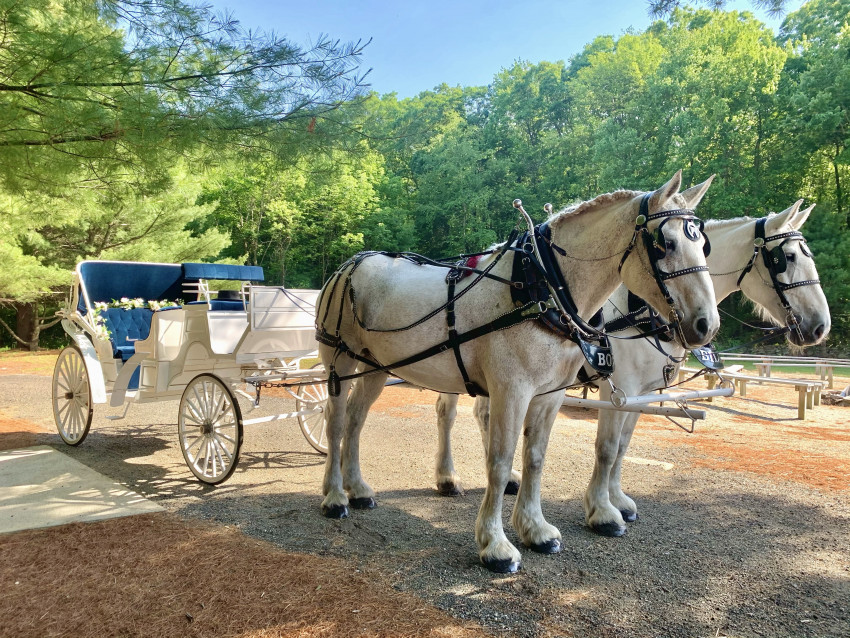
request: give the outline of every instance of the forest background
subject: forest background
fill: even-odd
[[[702,218],[756,217],[786,208],[800,198],[817,205],[805,229],[834,318],[828,349],[846,355],[850,337],[850,211],[846,187],[850,165],[850,1],[809,0],[774,32],[749,13],[678,7],[678,2],[651,2],[660,18],[644,31],[596,37],[568,61],[520,61],[500,71],[488,86],[440,86],[409,99],[371,93],[358,62],[366,42],[343,43],[324,37],[304,48],[272,34],[246,32],[231,18],[180,0],[0,0],[0,346],[57,346],[63,338],[52,313],[63,303],[75,264],[84,258],[153,261],[220,261],[263,266],[268,284],[318,289],[339,264],[359,250],[410,250],[436,257],[479,251],[507,236],[517,219],[510,202],[519,196],[538,220],[546,201],[559,207],[619,188],[653,190],[682,168],[687,186],[718,175],[698,212]],[[752,338],[745,328],[727,319],[719,340],[721,348]],[[754,311],[736,295],[723,303],[724,310],[750,321]]]

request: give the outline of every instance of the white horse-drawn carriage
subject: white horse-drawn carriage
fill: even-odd
[[[360,253],[347,262],[327,282],[322,292],[264,287],[260,268],[206,264],[81,263],[62,323],[75,342],[61,353],[54,376],[53,403],[59,433],[68,444],[79,445],[88,431],[94,403],[122,404],[180,398],[178,428],[181,451],[195,476],[208,483],[220,483],[232,473],[238,459],[243,424],[295,415],[312,446],[327,453],[321,513],[330,518],[347,518],[350,509],[374,508],[376,495],[360,473],[359,438],[368,410],[392,374],[409,384],[445,394],[438,404],[441,437],[436,480],[441,487],[458,485],[447,441],[455,407],[448,395],[477,394],[476,415],[481,417],[487,461],[487,485],[475,529],[481,562],[496,573],[519,570],[522,555],[503,533],[502,506],[516,446],[523,437],[522,472],[512,522],[522,544],[536,552],[557,553],[561,548],[561,533],[542,516],[540,484],[549,435],[566,387],[597,382],[606,401],[574,400],[601,409],[595,474],[584,500],[588,524],[598,532],[618,536],[637,515],[635,504],[620,489],[620,465],[637,418],[622,415],[647,410],[647,402],[683,399],[682,395],[651,395],[653,389],[666,386],[689,350],[709,343],[720,323],[715,299],[740,288],[779,325],[785,324],[796,346],[820,342],[829,331],[830,318],[811,255],[799,230],[810,210],[799,211],[800,201],[780,215],[718,223],[711,231],[720,248],[714,258],[725,270],[711,278],[706,262],[711,246],[694,211],[712,180],[680,192],[681,173],[653,192],[616,191],[566,209],[536,227],[516,200],[529,228],[479,256],[478,261],[438,262],[410,253]],[[258,404],[262,386],[283,384],[297,400],[295,412],[243,421],[235,393],[240,392]],[[583,320],[606,303],[628,322],[618,329],[630,332],[616,348],[627,364],[615,376],[608,328],[597,328]],[[613,294],[622,282],[647,308],[623,313],[625,289]],[[107,302],[124,297],[153,301],[147,308],[111,308]],[[241,280],[238,292],[213,294],[209,280]],[[298,360],[316,349],[325,367],[302,371]],[[651,305],[661,322],[647,332],[636,330]]]
[[[80,445],[89,431],[95,403],[128,408],[130,404],[179,399],[178,432],[182,453],[193,474],[204,483],[217,484],[230,477],[238,461],[245,424],[295,416],[310,445],[325,452],[323,409],[327,396],[322,369],[301,369],[301,359],[316,352],[314,319],[317,291],[258,285],[265,279],[261,267],[198,263],[171,264],[106,261],[83,261],[78,266],[61,323],[73,342],[60,353],[54,372],[52,398],[55,420],[60,436],[68,445]],[[238,392],[258,405],[262,386],[282,385],[295,401],[295,412],[244,420],[236,396]],[[239,282],[239,290],[211,290],[210,281]]]

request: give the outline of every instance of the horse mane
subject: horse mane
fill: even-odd
[[[640,191],[624,190],[619,190],[608,193],[602,194],[591,200],[576,203],[566,207],[552,214],[549,220],[566,215],[575,216],[593,212],[605,206],[618,202],[634,198],[641,193]]]

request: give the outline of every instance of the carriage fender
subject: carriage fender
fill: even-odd
[[[79,349],[82,355],[89,381],[92,402],[95,404],[101,404],[106,403],[106,391],[105,382],[101,365],[94,347],[88,337],[83,333],[79,331],[72,332],[66,329]]]
[[[138,352],[123,364],[114,383],[110,399],[110,407],[119,407],[123,405],[130,380],[135,370],[143,360],[148,356],[148,352]]]

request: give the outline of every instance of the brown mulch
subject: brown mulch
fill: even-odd
[[[161,513],[0,535],[0,636],[44,638],[53,636],[175,638],[202,636],[238,636],[243,638],[337,636],[453,636],[464,637],[485,636],[481,630],[450,617],[415,597],[392,589],[378,573],[362,571],[340,560],[281,551],[267,543],[249,538],[233,528],[182,520],[174,515]]]

